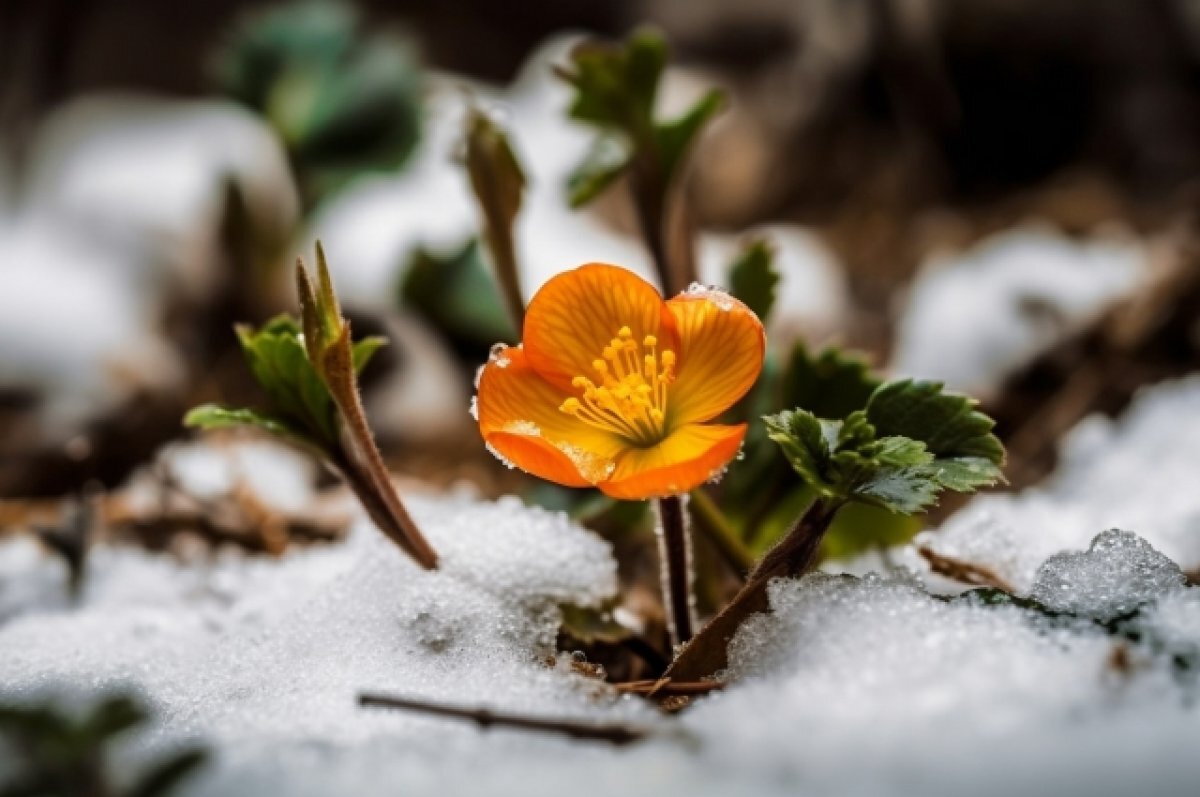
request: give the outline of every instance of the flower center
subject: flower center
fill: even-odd
[[[593,361],[592,365],[597,375],[596,381],[582,375],[574,377],[571,384],[582,391],[581,397],[568,397],[559,409],[595,427],[620,435],[640,445],[651,445],[664,439],[669,384],[674,381],[675,352],[669,350],[657,351],[657,338],[652,335],[645,336],[639,345],[628,326],[623,326],[602,352],[602,357]]]

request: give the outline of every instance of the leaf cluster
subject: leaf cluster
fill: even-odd
[[[329,461],[339,462],[339,407],[357,403],[357,376],[386,339],[372,336],[351,343],[350,325],[343,317],[334,291],[323,249],[317,243],[318,285],[315,289],[301,265],[296,268],[302,313],[300,321],[286,314],[274,318],[257,330],[241,324],[236,329],[243,353],[254,376],[268,399],[262,409],[227,409],[212,404],[195,407],[185,416],[185,426],[207,429],[243,426],[256,427],[307,449]]]
[[[862,409],[853,411],[843,419],[824,419],[805,409],[788,410],[764,418],[770,439],[778,444],[794,470],[819,496],[837,501],[855,500],[907,515],[931,507],[942,490],[966,492],[1002,481],[1003,446],[991,431],[995,423],[976,409],[973,399],[944,391],[941,383],[901,379],[878,386]]]
[[[724,94],[718,90],[709,90],[678,118],[661,121],[654,116],[659,87],[668,56],[667,44],[659,34],[645,29],[634,32],[627,40],[617,43],[589,41],[574,49],[569,66],[559,71],[559,76],[574,88],[575,94],[569,109],[570,118],[598,129],[599,135],[589,153],[568,179],[568,196],[571,207],[585,206],[631,168],[639,167],[654,174],[660,187],[668,186],[679,170],[692,144],[703,127],[724,105]]]

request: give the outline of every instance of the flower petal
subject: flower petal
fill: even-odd
[[[668,301],[667,305],[676,319],[680,341],[676,379],[669,389],[671,423],[676,426],[710,420],[729,408],[751,388],[761,371],[765,352],[765,332],[759,318],[742,303],[728,294],[714,291],[684,293]]]
[[[523,342],[527,358],[532,367],[547,380],[573,395],[579,392],[571,388],[571,380],[576,376],[594,376],[593,364],[622,326],[628,326],[639,341],[646,335],[655,335],[668,347],[675,344],[674,317],[669,313],[659,292],[649,283],[629,270],[616,266],[593,263],[557,275],[545,283],[537,292],[527,308],[523,332]]]
[[[616,469],[610,477],[596,485],[606,494],[617,499],[643,499],[679,494],[690,490],[708,481],[736,455],[746,432],[745,423],[734,426],[690,424],[674,430],[666,439],[653,447],[628,449],[618,460]]]
[[[484,367],[480,376],[477,399],[477,411],[481,434],[496,454],[521,469],[546,480],[573,487],[589,486],[610,475],[616,457],[623,445],[618,438],[587,425],[558,409],[564,398],[562,391],[547,382],[531,367],[523,349],[509,347],[493,357]]]

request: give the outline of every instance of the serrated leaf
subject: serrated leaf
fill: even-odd
[[[780,276],[774,267],[775,250],[767,239],[754,239],[747,242],[730,268],[730,286],[732,294],[745,304],[765,323],[776,300],[776,289]]]
[[[882,466],[854,487],[852,495],[893,512],[911,514],[923,511],[936,502],[940,487],[937,481],[931,477],[925,465],[909,466]]]
[[[995,422],[976,409],[977,402],[969,397],[944,391],[942,383],[916,380],[901,380],[884,384],[873,393],[867,405],[866,413],[881,435],[902,436],[922,441],[935,458],[934,477],[942,487],[962,492],[1003,481],[1004,447],[992,432]]]
[[[577,209],[589,203],[602,193],[626,171],[630,164],[630,152],[628,146],[613,136],[598,136],[594,142],[585,158],[570,174],[567,181],[568,202],[571,207]]]
[[[852,412],[843,419],[822,419],[804,410],[789,411],[765,418],[769,438],[777,442],[798,475],[822,496],[855,499],[899,513],[918,513],[933,504],[942,488],[966,492],[999,480],[1003,449],[991,433],[992,421],[974,409],[974,403],[966,397],[943,393],[939,384],[905,381],[884,384],[873,393],[865,409]],[[991,458],[962,453],[988,451]]]
[[[837,487],[826,479],[832,454],[831,433],[835,442],[840,422],[825,424],[809,412],[802,410],[786,410],[775,415],[763,417],[769,439],[777,443],[790,464],[804,482],[823,494],[831,493]]]

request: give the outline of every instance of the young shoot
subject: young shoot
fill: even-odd
[[[661,36],[651,30],[639,30],[622,43],[586,42],[573,51],[570,64],[557,72],[576,92],[568,113],[572,119],[596,128],[599,134],[589,154],[567,180],[571,207],[584,207],[621,177],[628,178],[637,218],[665,292],[678,293],[696,280],[690,253],[674,253],[669,228],[677,206],[678,178],[683,173],[689,152],[703,127],[724,106],[724,93],[711,89],[677,119],[663,120],[656,118],[656,101],[669,50]]]
[[[207,429],[248,425],[270,432],[313,454],[346,482],[378,528],[426,570],[437,567],[437,555],[413,521],[396,492],[369,427],[360,396],[356,377],[385,340],[374,336],[352,342],[349,322],[342,316],[323,250],[317,243],[318,282],[315,287],[301,261],[297,260],[296,275],[301,311],[301,321],[285,315],[273,319],[258,330],[239,325],[237,333],[250,368],[268,399],[263,409],[228,409],[208,404],[195,408],[185,417],[185,425]]]

